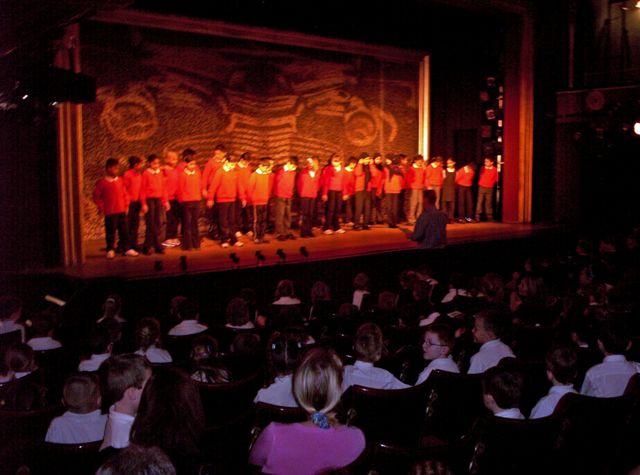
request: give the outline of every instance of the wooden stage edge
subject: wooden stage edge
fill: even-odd
[[[198,274],[259,267],[256,251],[260,251],[265,258],[259,266],[267,266],[339,259],[400,251],[408,251],[417,249],[416,243],[409,240],[406,233],[409,229],[391,229],[385,226],[374,226],[368,231],[357,231],[349,230],[344,234],[324,235],[318,231],[315,238],[289,240],[282,242],[267,236],[270,242],[258,245],[247,237],[240,238],[246,244],[242,247],[222,248],[217,241],[203,240],[201,249],[196,251],[183,251],[179,248],[167,249],[163,255],[128,257],[119,256],[112,260],[105,259],[103,241],[90,241],[86,243],[87,259],[83,266],[60,268],[55,270],[69,277],[85,279],[116,277],[131,279],[155,278],[189,274]],[[561,226],[537,224],[475,223],[471,224],[454,224],[448,226],[448,244],[450,248],[472,243],[528,238],[537,234],[560,230]],[[281,248],[287,256],[283,263],[276,253]],[[180,256],[186,256],[187,271],[181,268]],[[303,256],[299,249],[304,246],[308,253],[308,257]],[[240,259],[235,265],[231,258],[232,252]]]

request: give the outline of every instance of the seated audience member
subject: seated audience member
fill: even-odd
[[[569,347],[557,347],[550,350],[547,355],[546,360],[546,371],[547,377],[553,385],[550,389],[547,395],[541,398],[531,411],[530,418],[533,419],[545,417],[552,414],[561,398],[568,393],[575,393],[574,385],[577,372],[577,356],[575,350]]]
[[[233,298],[228,304],[226,310],[226,321],[227,319],[226,327],[236,330],[241,330],[254,329],[255,327],[251,320],[251,316],[249,312],[249,307],[243,298]]]
[[[340,425],[336,420],[332,411],[341,398],[342,367],[338,356],[331,350],[317,348],[309,351],[303,359],[294,376],[294,393],[302,408],[310,414],[310,421],[290,424],[271,423],[261,433],[252,449],[249,459],[250,463],[261,467],[263,473],[295,473],[301,475],[323,473],[329,470],[346,466],[358,458],[365,448],[364,434],[357,428]]]
[[[135,336],[137,351],[134,353],[146,357],[149,362],[159,364],[172,362],[172,358],[169,352],[156,346],[160,341],[160,325],[157,319],[153,318],[144,318],[137,324]]]
[[[298,305],[302,302],[295,296],[295,290],[293,282],[290,280],[286,279],[280,281],[277,286],[275,293],[275,299],[272,305]]]
[[[44,351],[54,349],[61,348],[62,344],[58,341],[52,338],[54,327],[50,316],[43,314],[39,314],[32,318],[31,332],[31,337],[26,343],[35,351]]]
[[[401,323],[405,326],[412,327],[418,326],[421,321],[429,317],[432,313],[430,298],[431,287],[429,283],[424,280],[418,279],[413,284],[412,293],[413,301],[406,304],[399,310]]]
[[[511,419],[525,419],[519,408],[524,382],[523,377],[518,372],[506,370],[498,367],[493,367],[484,372],[482,383],[484,406],[492,412],[494,416]]]
[[[390,325],[394,325],[397,323],[398,311],[397,307],[398,305],[398,294],[388,291],[383,291],[378,295],[377,304],[372,310],[373,316],[372,318],[379,324],[384,327]]]
[[[369,277],[364,273],[358,273],[355,277],[353,282],[353,286],[354,290],[351,303],[358,308],[359,311],[368,310],[361,305],[366,301],[367,296],[370,296],[370,292],[369,288],[370,282]]]
[[[630,341],[624,329],[621,325],[609,323],[603,325],[598,334],[597,344],[604,357],[602,363],[595,365],[587,371],[581,390],[581,394],[598,397],[617,397],[623,394],[629,380],[633,374],[640,372],[640,363],[628,361],[623,353],[629,348]]]
[[[122,315],[122,304],[121,297],[116,294],[110,294],[106,299],[102,307],[102,313],[98,319],[96,323],[100,323],[108,319],[114,319],[120,323],[126,323],[126,319]]]
[[[4,360],[14,374],[14,379],[20,379],[29,375],[38,369],[33,349],[29,346],[23,343],[13,345],[6,350],[4,354]]]
[[[171,336],[187,336],[201,333],[209,329],[206,325],[199,323],[199,313],[197,305],[191,300],[188,299],[181,302],[178,307],[177,316],[180,321],[177,325],[170,329],[168,333]]]
[[[110,458],[97,470],[96,475],[176,475],[176,471],[170,459],[162,450],[157,447],[144,447],[133,444],[115,454]]]
[[[335,302],[332,300],[330,288],[324,281],[317,281],[312,285],[310,300],[311,304],[307,318],[310,320],[329,317],[334,313],[336,309]]]
[[[274,405],[288,407],[298,407],[298,404],[294,397],[292,379],[303,349],[303,342],[299,336],[293,333],[283,332],[275,332],[270,339],[267,346],[267,361],[273,382],[267,387],[259,390],[253,402],[261,402]]]
[[[230,346],[230,357],[228,360],[231,366],[235,378],[237,379],[263,369],[264,343],[257,333],[242,332],[235,336]]]
[[[25,341],[25,327],[20,323],[18,323],[22,315],[22,304],[21,300],[15,297],[7,296],[0,296],[0,334],[11,333],[15,331],[21,331],[21,341]]]
[[[45,440],[47,442],[62,444],[80,444],[98,441],[103,439],[108,415],[103,415],[100,410],[101,398],[98,380],[93,374],[85,373],[70,376],[65,382],[63,390],[63,402],[67,409],[63,415],[55,418],[51,423],[47,432]]]
[[[24,343],[18,343],[5,350],[0,378],[5,381],[0,387],[0,407],[7,410],[27,411],[47,406],[46,395],[46,388],[41,385],[33,349]]]
[[[499,340],[506,328],[508,316],[502,312],[497,310],[487,310],[478,314],[475,319],[474,326],[472,331],[475,342],[481,345],[479,351],[471,357],[470,366],[468,372],[470,374],[475,374],[482,373],[488,369],[497,365],[502,358],[507,357],[514,357],[512,350],[505,344]]]
[[[112,336],[108,329],[103,325],[96,325],[92,330],[89,339],[89,346],[91,353],[90,358],[81,361],[78,367],[78,371],[85,372],[93,372],[98,370],[103,362],[110,357],[113,349],[113,343]]]
[[[436,323],[427,327],[424,333],[422,346],[424,359],[430,362],[420,374],[417,380],[416,385],[426,381],[433,370],[440,370],[455,373],[459,373],[459,369],[457,365],[450,354],[455,342],[454,335],[452,328],[442,323]]]
[[[100,373],[102,380],[102,387],[106,389],[106,396],[108,400],[114,402],[109,411],[109,417],[105,428],[104,439],[100,450],[111,447],[118,449],[126,447],[129,443],[130,433],[140,402],[144,388],[152,373],[144,357],[132,354],[117,356],[112,356],[101,366]]]
[[[161,367],[156,369],[146,386],[143,393],[135,420],[131,429],[131,442],[146,447],[159,447],[167,454],[180,474],[196,474],[202,456],[200,445],[204,429],[205,416],[198,390],[195,384],[183,370],[169,367]]]
[[[357,331],[354,341],[354,348],[356,356],[356,362],[352,365],[344,366],[343,389],[345,390],[352,385],[358,385],[378,389],[400,389],[410,387],[394,377],[391,373],[384,369],[375,367],[374,364],[382,358],[383,346],[383,335],[381,329],[375,324],[367,323],[360,326]]]
[[[249,309],[249,313],[251,321],[255,322],[256,326],[264,327],[266,323],[266,318],[261,312],[259,308],[258,301],[255,290],[252,288],[243,288],[240,292],[239,297],[245,300]]]
[[[217,360],[218,352],[218,343],[216,339],[210,335],[205,334],[195,337],[191,345],[192,348],[190,356],[190,371],[191,379],[198,382],[205,383],[228,383],[231,379],[228,369],[221,363]]]

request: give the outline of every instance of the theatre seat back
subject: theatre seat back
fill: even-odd
[[[261,374],[255,373],[245,378],[240,380],[227,383],[197,383],[205,412],[207,427],[214,426],[221,426],[233,420],[243,413],[251,409],[255,396],[261,385],[262,379]]]

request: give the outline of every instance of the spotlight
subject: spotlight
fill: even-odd
[[[29,95],[27,94],[26,94],[22,96],[23,101],[24,100],[28,99]]]
[[[257,264],[260,265],[266,260],[265,256],[261,253],[263,252],[259,250],[255,252],[255,256],[257,261]]]
[[[640,8],[640,1],[637,1],[635,4],[635,8]]]
[[[232,252],[229,256],[231,260],[234,264],[234,265],[238,265],[240,259],[235,252],[233,254]]]
[[[186,271],[187,269],[187,256],[180,256],[180,268],[182,271]]]
[[[299,250],[302,256],[306,258],[310,257],[309,256],[309,253],[306,247],[305,246],[301,246]]]
[[[286,255],[282,248],[279,248],[276,253],[276,255],[280,258],[280,262],[284,262],[286,259]]]
[[[162,260],[155,260],[154,263],[154,270],[158,272],[163,270],[163,264]]]
[[[636,135],[640,135],[640,122],[635,122],[633,128],[633,130]]]

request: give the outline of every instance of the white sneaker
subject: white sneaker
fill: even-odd
[[[221,244],[221,247],[223,248],[227,248],[231,245],[227,242],[225,242]]]
[[[235,233],[235,237],[238,238],[242,237],[243,233],[242,235],[242,232],[238,231]]]
[[[163,240],[162,246],[167,247],[174,247],[175,245],[171,239],[169,239],[164,241]]]
[[[341,228],[335,231],[338,234],[344,234],[346,231],[343,229]]]
[[[124,255],[131,257],[135,257],[139,255],[139,253],[134,249],[130,249],[124,253],[126,254]]]
[[[244,246],[244,243],[240,241],[235,241],[237,242],[233,245],[236,247],[240,247]]]
[[[175,247],[177,247],[181,245],[181,241],[178,239],[173,239],[172,241],[172,245]]]
[[[106,258],[109,259],[114,259],[116,254],[114,250],[111,250],[106,253]]]
[[[354,226],[354,222],[352,221],[349,222],[344,225],[349,226]]]
[[[329,229],[328,229],[324,231],[323,230],[323,234],[327,235],[331,235],[333,234],[333,230]]]

